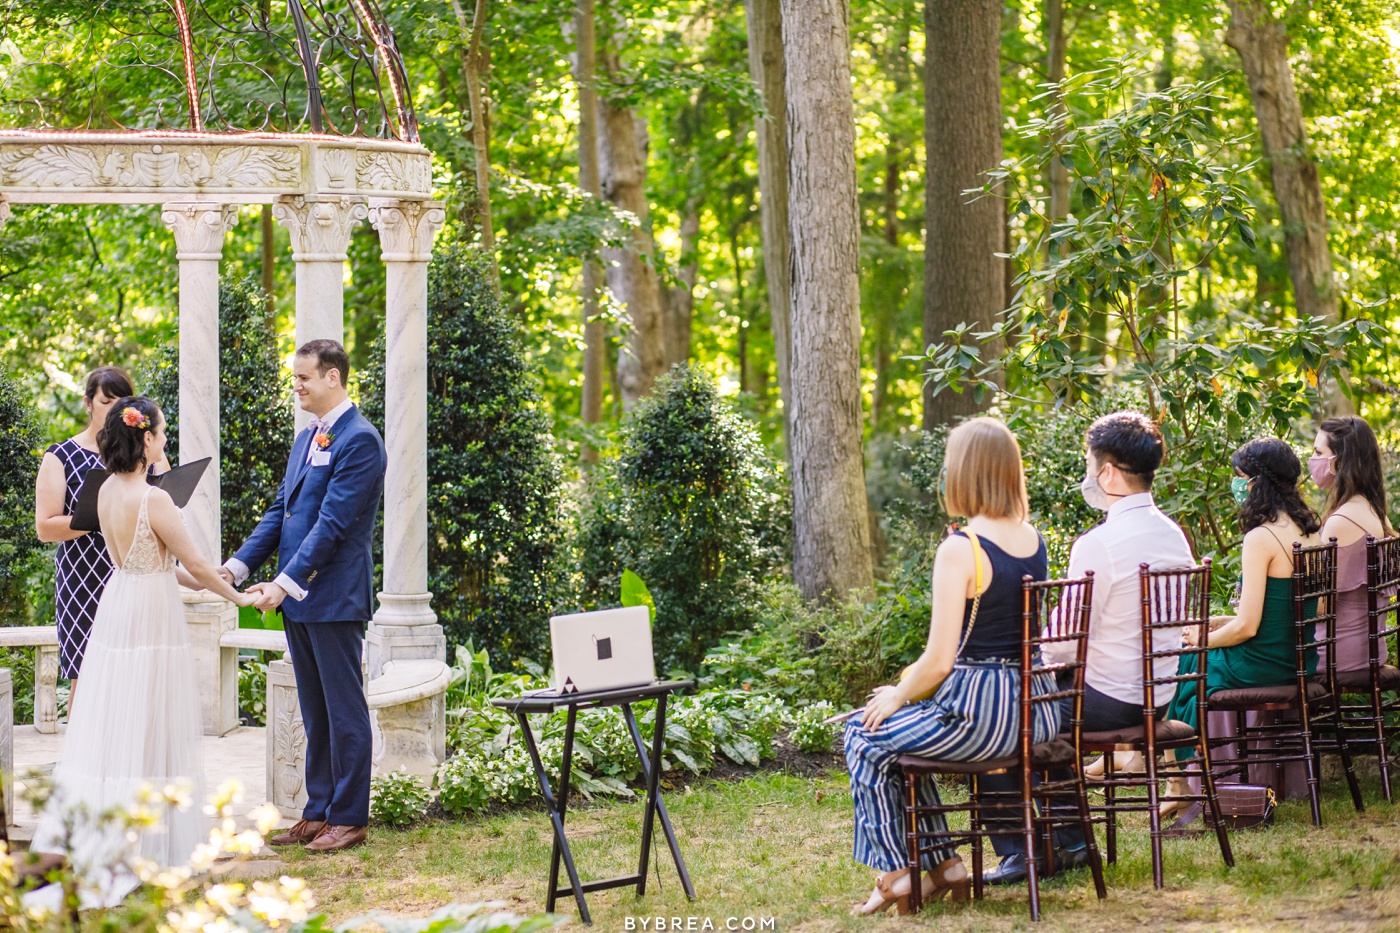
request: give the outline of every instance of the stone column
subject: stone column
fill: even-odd
[[[379,676],[386,661],[414,659],[445,659],[446,641],[429,602],[427,558],[427,275],[433,240],[446,215],[439,202],[377,201],[369,216],[379,233],[387,279],[385,401],[388,462],[385,498],[384,559],[384,590],[366,641],[370,679]]]
[[[179,265],[180,429],[179,459],[183,464],[207,457],[212,460],[184,513],[189,532],[207,560],[221,563],[220,480],[220,420],[218,307],[219,267],[225,234],[237,222],[235,206],[203,202],[175,202],[164,205],[162,219],[175,235]],[[219,643],[224,634],[237,628],[236,606],[205,591],[183,593],[192,650],[199,670],[203,728],[206,735],[220,735],[238,726],[236,661],[225,658]]]
[[[237,215],[234,206],[191,202],[166,203],[161,218],[175,235],[179,268],[179,342],[180,462],[186,463],[207,457],[213,459],[185,511],[187,527],[206,558],[217,564],[220,559],[220,499],[219,450],[220,426],[218,290],[219,268],[225,233],[233,227]]]
[[[313,339],[332,339],[344,342],[344,270],[350,238],[355,225],[366,218],[368,209],[363,199],[347,196],[280,197],[273,207],[274,218],[290,231],[296,268],[296,311],[295,340],[298,347]],[[296,427],[299,432],[309,422],[310,415],[296,408]]]

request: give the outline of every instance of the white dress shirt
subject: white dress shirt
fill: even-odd
[[[279,586],[293,599],[301,602],[308,593],[285,573],[279,573],[274,582]],[[328,425],[327,430],[333,432],[334,427],[340,418],[353,407],[353,403],[348,397],[320,419]],[[251,573],[249,569],[242,561],[231,557],[223,566],[233,574],[235,586],[241,585]],[[312,450],[308,443],[308,461]]]
[[[1079,578],[1089,571],[1094,572],[1087,652],[1086,684],[1114,699],[1135,705],[1142,704],[1142,662],[1140,565],[1146,563],[1152,571],[1194,566],[1194,559],[1184,533],[1176,523],[1156,507],[1151,493],[1140,493],[1121,498],[1109,508],[1105,522],[1078,538],[1071,549],[1068,577]],[[1045,646],[1048,658],[1063,663],[1073,660],[1073,643],[1061,642]],[[1157,651],[1179,646],[1179,630],[1162,629],[1153,637]],[[1172,677],[1177,666],[1177,658],[1158,659],[1155,663],[1156,677]],[[1156,698],[1161,705],[1170,700],[1170,695]]]

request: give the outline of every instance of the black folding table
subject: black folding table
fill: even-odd
[[[586,892],[636,885],[637,896],[644,895],[654,823],[658,817],[686,895],[694,900],[695,893],[660,791],[660,769],[664,742],[666,703],[672,693],[693,687],[694,681],[663,681],[640,686],[584,693],[547,693],[492,700],[493,705],[516,714],[553,826],[554,838],[545,910],[553,912],[558,896],[574,896],[582,921],[591,925],[591,918],[584,896]],[[640,762],[646,787],[639,865],[636,873],[582,884],[565,831],[576,717],[580,709],[620,707]],[[562,707],[567,713],[558,794],[554,794],[529,722],[529,714],[552,713]],[[655,729],[649,756],[631,705],[648,699],[656,699]],[[561,857],[570,882],[570,888],[559,890],[559,870]]]

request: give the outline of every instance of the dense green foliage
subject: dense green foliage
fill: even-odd
[[[707,647],[723,634],[751,624],[756,582],[780,566],[787,519],[777,481],[777,467],[764,453],[755,429],[720,398],[711,379],[694,366],[676,366],[623,424],[620,454],[597,475],[583,519],[580,549],[584,556],[585,594],[594,605],[612,605],[624,570],[632,570],[644,580],[655,602],[654,646],[659,667],[693,668]]]
[[[221,530],[223,554],[231,555],[253,530],[275,498],[289,455],[294,433],[289,385],[277,356],[275,334],[265,314],[264,296],[254,281],[223,281],[219,293]],[[138,390],[156,399],[167,417],[168,446],[173,464],[179,454],[179,352],[177,344],[158,348],[138,380]],[[270,579],[277,574],[275,559],[261,567],[257,579]]]
[[[443,809],[454,816],[475,813],[495,804],[521,804],[537,794],[537,780],[513,714],[490,705],[493,698],[515,697],[542,684],[538,673],[498,672],[492,669],[487,652],[459,646],[447,699],[451,756],[438,769],[434,783]],[[670,699],[667,709],[663,769],[683,768],[695,776],[711,769],[719,754],[738,765],[757,766],[774,755],[774,741],[783,732],[797,748],[810,753],[831,753],[839,728],[822,722],[835,711],[830,703],[804,704],[769,690],[716,689]],[[623,717],[617,709],[586,709],[578,713],[570,785],[588,798],[598,794],[631,797],[641,776],[640,763]],[[533,715],[531,724],[546,771],[557,781],[561,765],[567,715]],[[655,733],[655,703],[648,701],[633,706],[644,742],[650,742]],[[378,788],[396,801],[410,794],[402,778]],[[407,808],[396,802],[385,804],[396,813]]]
[[[371,817],[375,822],[395,827],[403,827],[418,821],[426,814],[431,797],[428,789],[421,780],[401,769],[372,780]]]
[[[616,604],[623,570],[637,572],[656,599],[659,654],[692,669],[714,647],[713,676],[746,683],[768,670],[792,695],[841,697],[879,679],[922,641],[929,538],[944,522],[924,471],[941,459],[939,436],[914,441],[925,369],[948,390],[983,391],[1003,379],[998,410],[1023,436],[1034,509],[1060,567],[1072,536],[1094,519],[1073,494],[1082,425],[1106,407],[1131,403],[1161,417],[1170,447],[1157,492],[1202,554],[1231,566],[1236,548],[1224,455],[1247,436],[1264,431],[1304,441],[1324,391],[1337,384],[1394,448],[1390,419],[1399,378],[1388,296],[1399,293],[1400,59],[1393,2],[1372,0],[1271,4],[1289,38],[1290,64],[1321,185],[1342,313],[1337,325],[1297,321],[1280,221],[1250,93],[1226,34],[1231,14],[1218,0],[1064,3],[1066,113],[1054,117],[1047,86],[1048,4],[1009,0],[1002,19],[1002,94],[1008,269],[1020,292],[1000,329],[1013,352],[983,361],[976,333],[924,334],[921,328],[925,183],[922,7],[913,0],[850,0],[861,257],[862,386],[880,588],[835,607],[805,608],[782,581],[787,522],[777,373],[759,223],[754,119],[775,119],[750,82],[744,5],[736,0],[609,0],[599,6],[606,63],[596,81],[604,99],[628,105],[644,130],[646,219],[667,298],[694,301],[691,370],[705,375],[729,423],[657,419],[655,408],[624,413],[615,373],[627,310],[605,289],[600,309],[608,339],[602,423],[581,425],[582,261],[629,234],[638,219],[578,190],[578,90],[570,75],[572,2],[489,3],[483,38],[499,300],[477,272],[434,273],[430,418],[430,557],[434,605],[454,639],[492,647],[503,664],[541,656],[550,611]],[[155,207],[16,206],[0,245],[0,358],[48,440],[72,434],[83,417],[77,383],[95,364],[124,364],[174,412],[175,246]],[[222,333],[226,421],[249,429],[224,445],[225,541],[232,544],[260,514],[291,437],[282,361],[293,347],[293,270],[286,231],[272,227],[274,302],[265,324],[244,296],[238,358]],[[479,243],[472,135],[461,57],[469,38],[447,0],[404,0],[388,7],[449,218],[440,243]],[[377,234],[362,224],[350,242],[345,335],[367,410],[380,406],[385,277]],[[10,36],[80,58],[109,48],[50,20],[86,16],[86,4],[63,2]],[[223,276],[232,282],[259,271],[262,235],[257,208],[245,208],[224,249]],[[678,450],[701,440],[727,452],[702,464],[744,481],[710,487]],[[43,619],[53,587],[40,562],[30,564],[27,615]],[[1051,218],[1047,198],[1052,164],[1069,173],[1069,214]],[[109,77],[112,96],[152,92],[119,68]],[[598,468],[574,471],[583,438],[605,455]],[[155,113],[143,98],[108,114],[141,121]],[[55,120],[82,110],[77,97],[56,102]],[[104,16],[163,6],[106,3]],[[781,653],[753,646],[772,631]]]
[[[28,615],[24,593],[25,583],[40,551],[40,545],[34,533],[34,491],[39,462],[35,455],[42,441],[36,421],[19,388],[0,366],[0,619],[7,620],[2,624],[25,624]]]
[[[515,325],[494,292],[478,250],[465,244],[440,247],[429,274],[428,395],[429,568],[434,608],[451,641],[481,645],[501,657],[536,658],[547,643],[547,618],[558,597],[561,528],[560,470],[551,447],[549,428]],[[375,424],[385,425],[382,354],[378,356],[361,381],[364,412]]]

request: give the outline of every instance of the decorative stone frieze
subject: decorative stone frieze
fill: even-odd
[[[198,145],[184,146],[156,143],[143,146],[128,144],[100,145],[50,145],[6,147],[0,154],[0,180],[6,185],[38,187],[61,186],[96,188],[173,188],[186,189],[297,188],[301,180],[301,153],[294,147],[243,145]]]
[[[307,799],[304,777],[306,738],[291,661],[275,660],[268,664],[266,715],[267,719],[266,776],[268,800],[276,806],[285,818],[299,819]]]
[[[23,203],[144,203],[199,198],[234,203],[267,203],[284,196],[351,195],[426,200],[433,194],[431,156],[420,146],[382,139],[350,139],[332,142],[316,138],[247,136],[234,138],[88,133],[0,134],[0,195]]]

